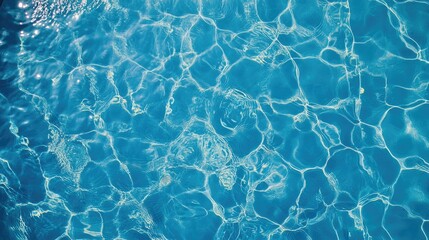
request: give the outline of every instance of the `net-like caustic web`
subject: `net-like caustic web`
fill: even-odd
[[[243,0],[203,0],[195,1],[151,0],[35,0],[17,2],[5,1],[1,9],[0,68],[0,231],[2,239],[429,239],[429,70],[428,53],[429,2],[421,0]]]

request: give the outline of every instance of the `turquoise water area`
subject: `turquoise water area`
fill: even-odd
[[[143,0],[4,0],[0,12],[0,239],[229,239],[328,239],[397,239],[412,240],[429,239],[429,3],[425,0]]]

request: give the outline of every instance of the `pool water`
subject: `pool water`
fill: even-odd
[[[429,2],[425,0],[198,0],[183,1],[175,0],[14,0],[3,2],[0,12],[0,239],[328,239],[429,239]]]

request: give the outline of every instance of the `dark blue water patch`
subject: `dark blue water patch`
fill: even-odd
[[[389,235],[387,231],[383,228],[381,224],[383,220],[387,206],[381,201],[377,201],[371,202],[365,205],[362,209],[362,214],[365,219],[364,220],[365,224],[368,224],[368,232],[371,236],[379,238],[388,238]]]
[[[305,172],[304,177],[306,180],[306,186],[303,191],[300,198],[300,206],[303,208],[314,209],[318,209],[322,205],[327,204],[325,205],[329,205],[335,200],[336,194],[335,190],[329,183],[329,181],[326,176],[322,171],[318,170],[310,170]]]
[[[423,233],[418,229],[421,229],[422,222],[420,219],[411,217],[406,210],[401,207],[397,206],[391,206],[385,210],[385,219],[384,221],[386,224],[385,228],[389,231],[390,235],[395,238],[404,239],[412,238],[417,239],[423,239],[424,237]]]

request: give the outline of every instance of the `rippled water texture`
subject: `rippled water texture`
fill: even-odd
[[[399,239],[412,240],[429,239],[429,2],[425,0],[183,0],[29,0],[20,2],[5,0],[0,12],[0,239],[296,239]]]

